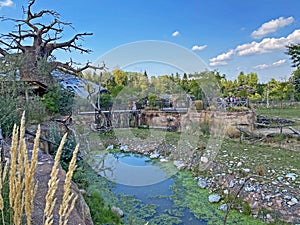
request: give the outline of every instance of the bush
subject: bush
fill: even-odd
[[[23,111],[24,103],[23,105],[24,100],[20,97],[19,92],[20,91],[25,90],[23,86],[13,81],[1,80],[0,91],[0,123],[4,137],[12,135],[11,134],[13,129],[13,125],[15,124],[19,124],[20,115],[19,114]]]
[[[47,119],[46,108],[41,100],[41,98],[37,96],[36,96],[32,98],[26,103],[26,111],[27,121],[30,123],[40,123],[46,120]]]
[[[72,109],[74,100],[74,93],[71,92],[62,88],[62,86],[58,84],[54,84],[56,85],[49,86],[47,89],[47,93],[43,96],[42,100],[49,113],[53,114],[57,114],[58,113],[62,115],[69,115],[72,113]]]
[[[84,198],[90,210],[91,216],[94,223],[95,224],[117,224],[115,225],[121,224],[121,219],[114,212],[113,213],[108,205],[107,207],[103,198],[97,189],[94,189],[88,188],[89,182],[91,179],[91,177],[97,177],[94,170],[87,164],[83,161],[82,161],[78,163],[78,167],[79,166],[76,170],[73,176],[74,180],[79,187],[80,188],[87,190],[87,193],[83,195]]]
[[[60,160],[61,165],[63,168],[63,169],[67,171],[69,164],[70,161],[72,157],[73,152],[76,146],[76,140],[74,135],[70,134],[69,134],[64,145],[61,155]],[[53,125],[55,126],[50,127],[48,136],[49,135],[48,139],[57,144],[57,145],[52,145],[49,153],[54,156],[56,155],[58,145],[63,136],[64,134],[64,132],[60,131],[58,126],[57,126]]]
[[[203,101],[201,100],[195,100],[194,102],[196,110],[203,110],[204,108]]]
[[[121,224],[120,222],[120,218],[115,213],[111,211],[109,207],[105,207],[105,203],[103,198],[101,196],[97,191],[94,191],[89,197],[85,198],[86,202],[90,209],[91,216],[95,224],[108,224],[106,223],[113,224]]]

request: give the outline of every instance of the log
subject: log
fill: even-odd
[[[289,129],[291,130],[296,134],[300,136],[300,131],[299,131],[294,128],[290,126]]]

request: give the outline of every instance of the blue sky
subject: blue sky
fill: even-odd
[[[74,61],[83,63],[96,61],[102,55],[114,49],[131,43],[152,40],[168,42],[184,48],[191,53],[202,59],[209,69],[216,70],[234,80],[241,71],[245,73],[253,72],[257,73],[261,82],[265,82],[272,77],[283,80],[288,78],[293,70],[288,55],[284,54],[286,50],[285,46],[290,43],[300,43],[300,0],[253,0],[249,1],[233,0],[153,0],[149,1],[135,0],[89,0],[85,1],[55,0],[48,1],[36,0],[34,10],[47,9],[52,9],[60,13],[61,20],[72,23],[76,30],[66,30],[64,37],[66,41],[75,32],[93,32],[93,36],[86,37],[81,45],[94,51],[90,54],[86,54],[59,52],[55,53],[59,60],[68,60],[71,56]],[[26,6],[28,1],[20,0],[0,0],[0,15],[16,18],[22,18],[22,6]],[[141,63],[130,67],[141,71],[145,68],[151,75],[161,71],[168,72],[174,72],[170,66],[154,65],[149,69],[149,63]],[[1,22],[0,33],[9,31],[12,27],[10,23]],[[179,55],[178,59],[187,64],[186,58]],[[158,55],[163,53],[156,49]],[[118,65],[107,65],[111,68]]]

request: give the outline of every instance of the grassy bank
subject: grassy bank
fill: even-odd
[[[276,117],[287,118],[291,119],[298,118],[299,120],[300,116],[300,107],[287,107],[285,108],[260,108],[256,109],[257,114],[259,114],[271,117]]]

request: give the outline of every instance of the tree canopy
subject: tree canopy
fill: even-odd
[[[300,44],[292,44],[288,46],[287,47],[288,51],[287,52],[288,55],[290,55],[292,62],[293,67],[299,68],[300,66]]]

